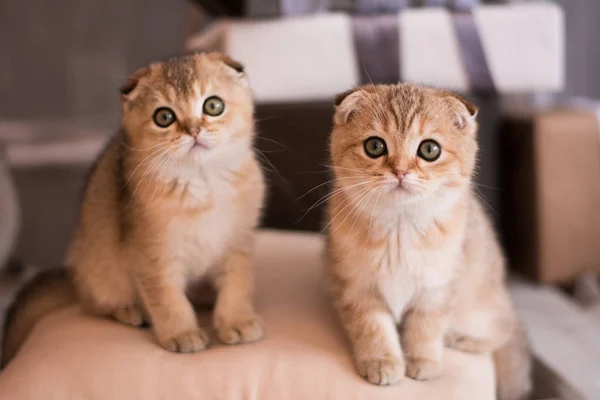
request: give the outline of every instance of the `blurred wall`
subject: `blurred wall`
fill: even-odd
[[[188,3],[184,0],[0,0],[0,118],[5,117],[12,119],[52,119],[64,117],[114,114],[118,112],[118,87],[132,71],[153,59],[176,54],[181,51],[185,35],[188,7]]]
[[[181,51],[186,29],[189,6],[187,0],[0,0],[0,103],[0,118],[42,120],[76,116],[105,115],[118,115],[117,88],[132,71],[153,59],[175,54]],[[600,45],[597,40],[600,35],[600,25],[596,23],[600,15],[600,0],[557,0],[566,9],[568,94],[600,97]]]
[[[600,98],[600,25],[598,21],[600,17],[600,0],[558,0],[557,2],[565,9],[567,38],[566,45],[567,91],[570,94]]]

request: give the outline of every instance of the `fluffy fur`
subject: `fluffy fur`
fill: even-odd
[[[218,293],[214,313],[214,325],[220,339],[228,344],[255,340],[263,336],[262,324],[252,306],[253,273],[250,259],[253,246],[254,231],[259,219],[264,193],[263,176],[253,150],[254,123],[251,91],[241,65],[219,53],[190,55],[153,64],[136,72],[122,88],[122,132],[109,144],[91,173],[81,206],[80,218],[66,258],[79,298],[87,310],[137,327],[149,319],[159,344],[170,351],[191,352],[203,349],[209,340],[206,332],[198,326],[194,309],[185,293],[190,284],[203,280],[212,284]],[[224,113],[212,117],[203,111],[203,103],[209,96],[218,96],[225,102]],[[177,120],[165,129],[153,121],[154,112],[163,106],[174,111]]]
[[[530,359],[526,340],[505,287],[505,262],[490,222],[472,188],[477,149],[476,134],[476,106],[452,93],[408,84],[364,86],[338,96],[330,147],[335,184],[328,203],[328,275],[334,302],[352,344],[356,368],[369,382],[382,385],[396,383],[405,375],[415,379],[425,380],[437,377],[441,372],[444,345],[468,352],[494,352],[501,399],[522,399],[530,391]],[[417,155],[419,144],[426,139],[433,139],[441,145],[441,157],[430,163]],[[376,159],[365,154],[364,141],[372,135],[385,139],[388,153]]]
[[[34,277],[20,290],[7,313],[4,326],[0,365],[2,369],[14,357],[39,319],[52,312],[77,301],[74,289],[64,269],[45,270]]]

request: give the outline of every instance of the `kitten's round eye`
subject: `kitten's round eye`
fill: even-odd
[[[366,154],[371,158],[377,158],[386,154],[387,154],[387,149],[385,141],[379,137],[371,137],[364,141],[364,149]]]
[[[171,125],[176,119],[175,113],[169,108],[165,107],[161,107],[156,110],[153,116],[153,119],[156,125],[160,127],[165,128]]]
[[[440,157],[441,153],[441,147],[435,140],[428,139],[421,142],[418,149],[418,156],[425,160],[429,162],[434,162]]]
[[[213,116],[218,116],[223,113],[225,106],[223,100],[217,96],[211,96],[204,101],[203,108],[203,112],[208,115]]]

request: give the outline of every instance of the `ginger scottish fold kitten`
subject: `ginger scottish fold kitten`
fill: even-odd
[[[357,371],[371,383],[382,385],[397,383],[405,375],[422,381],[441,375],[444,346],[469,352],[493,352],[497,370],[499,398],[512,400],[524,398],[530,390],[530,359],[526,338],[512,305],[505,284],[505,262],[490,221],[471,186],[477,155],[477,107],[460,97],[448,92],[406,84],[364,86],[338,96],[330,147],[333,173],[335,178],[334,191],[328,203],[328,275],[334,302],[352,344]]]
[[[104,151],[92,172],[83,197],[79,221],[66,260],[80,300],[85,308],[96,314],[110,317],[127,324],[138,326],[148,319],[160,345],[173,352],[195,352],[207,346],[208,336],[198,324],[195,311],[185,294],[191,284],[204,281],[213,285],[217,293],[214,315],[214,325],[220,339],[227,344],[256,340],[263,335],[262,323],[254,311],[252,301],[253,277],[251,261],[255,229],[259,220],[264,194],[263,176],[253,149],[253,101],[246,75],[241,65],[225,56],[214,53],[199,53],[152,64],[135,72],[121,90],[122,130]]]

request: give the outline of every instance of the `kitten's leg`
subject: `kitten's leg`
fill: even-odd
[[[80,294],[79,297],[82,307],[87,311],[95,315],[105,317],[111,318],[121,323],[135,327],[141,327],[146,321],[146,320],[142,311],[138,306],[134,305],[135,301],[119,301],[119,297],[114,290],[112,294],[113,298],[110,302],[104,301],[90,293]]]
[[[510,338],[519,324],[508,294],[504,289],[496,290],[488,289],[485,294],[456,305],[453,310],[449,328],[445,338],[446,346],[462,351],[473,353],[493,352],[504,345]]]
[[[138,288],[144,304],[151,318],[154,332],[160,345],[169,351],[187,353],[199,351],[205,348],[209,342],[209,338],[205,331],[198,326],[194,309],[185,294],[183,282],[179,283],[174,281],[165,266],[154,265],[153,268],[147,268],[143,271],[136,271],[136,279]]]
[[[444,342],[444,334],[447,328],[448,313],[445,308],[441,293],[425,293],[418,300],[417,304],[404,315],[402,326],[402,343],[407,364],[406,375],[414,379],[424,380],[432,379],[439,376],[442,370],[442,361]]]
[[[227,256],[225,261],[215,272],[213,277],[217,291],[217,298],[214,313],[214,325],[221,340],[228,344],[233,344],[258,340],[263,336],[263,323],[256,314],[252,303],[253,285],[253,272],[251,262],[247,253],[243,251],[234,251]]]
[[[141,310],[138,306],[120,306],[115,309],[112,313],[112,317],[118,321],[122,323],[138,327],[143,325],[145,321],[144,319],[144,315]]]
[[[398,382],[403,378],[405,371],[405,365],[400,344],[396,323],[379,297],[373,293],[363,292],[359,294],[355,292],[351,297],[343,289],[337,297],[336,305],[343,325],[352,343],[354,360],[358,373],[371,383],[379,385],[390,385]]]
[[[104,256],[110,261],[101,264],[94,261],[88,261],[75,264],[72,271],[73,281],[76,287],[81,304],[84,309],[96,315],[112,318],[122,323],[138,327],[144,324],[145,320],[144,315],[137,303],[137,292],[130,276],[116,258],[106,254]],[[95,271],[104,271],[103,275],[99,278]],[[97,258],[90,255],[87,260],[93,260]]]

